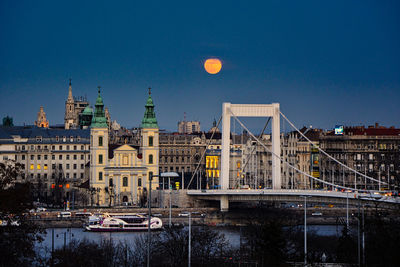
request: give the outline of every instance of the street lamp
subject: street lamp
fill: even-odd
[[[303,198],[304,198],[304,266],[308,265],[307,264],[307,218],[306,214],[307,210],[307,198],[311,198],[311,196],[303,195],[305,196],[299,196]]]
[[[159,175],[154,175],[150,173],[149,178],[149,189],[148,208],[148,235],[147,254],[147,266],[149,267],[150,265],[150,253],[151,233],[151,197],[152,183],[153,177],[163,177],[161,178],[168,177],[179,177],[179,175],[177,173],[173,172],[168,172],[166,173],[162,173]],[[171,223],[171,204],[170,205],[170,225]],[[171,199],[170,202],[171,203]]]

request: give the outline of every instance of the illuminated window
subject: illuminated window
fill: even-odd
[[[41,165],[39,163],[37,166],[38,171],[39,170],[41,169]]]
[[[239,160],[237,163],[237,168],[240,168],[241,166],[241,162]]]
[[[48,165],[46,164],[44,164],[44,170],[47,170],[48,169]]]
[[[31,164],[30,167],[31,170],[35,169],[34,168],[34,164]]]
[[[123,177],[123,187],[127,187],[128,185],[128,177]]]

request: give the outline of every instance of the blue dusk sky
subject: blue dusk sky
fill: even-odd
[[[68,92],[68,79],[72,78],[73,96],[86,96],[94,105],[99,84],[102,88],[104,103],[109,108],[112,118],[125,127],[139,126],[143,116],[148,86],[152,87],[152,93],[160,128],[174,131],[186,111],[187,120],[200,120],[203,130],[208,130],[214,118],[220,118],[222,102],[241,103],[280,103],[282,112],[297,126],[312,125],[316,128],[332,129],[336,124],[353,125],[370,125],[378,121],[381,125],[400,127],[400,1],[214,1],[9,1],[0,2],[0,116],[12,115],[15,125],[33,124],[42,104],[51,124],[62,124],[64,119],[64,107]],[[215,76],[204,71],[203,64],[208,57],[218,57],[223,63],[222,71]],[[247,120],[250,129],[260,129],[265,120]]]

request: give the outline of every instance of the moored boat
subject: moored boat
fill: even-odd
[[[115,215],[107,215],[104,217],[100,217],[90,216],[88,225],[84,228],[88,231],[97,232],[112,232],[135,231],[143,231],[148,230],[148,217],[142,215],[136,214],[130,214],[126,215],[122,214],[117,214]],[[150,230],[158,230],[162,229],[162,220],[156,217],[151,217],[150,224]]]

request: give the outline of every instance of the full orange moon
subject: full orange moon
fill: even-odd
[[[210,58],[205,61],[204,66],[205,70],[210,74],[215,74],[219,73],[222,67],[222,64],[220,60],[216,58]]]

